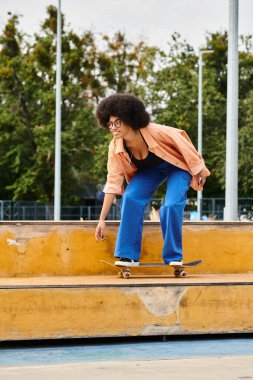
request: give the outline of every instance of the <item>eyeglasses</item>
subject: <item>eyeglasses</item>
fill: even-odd
[[[120,128],[121,124],[121,120],[119,119],[117,119],[113,122],[114,121],[109,121],[107,124],[107,126],[111,131],[114,127],[116,130]]]

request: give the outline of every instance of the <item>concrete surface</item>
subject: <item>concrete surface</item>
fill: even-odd
[[[249,312],[253,307],[253,222],[185,222],[183,228],[183,239],[184,261],[203,259],[203,264],[195,268],[189,269],[189,277],[185,279],[175,279],[170,268],[136,268],[132,270],[133,277],[128,280],[117,278],[118,269],[101,263],[100,260],[113,261],[113,254],[119,222],[107,222],[107,235],[105,243],[96,243],[94,235],[97,222],[16,222],[0,222],[0,340],[18,340],[93,337],[205,334],[238,332],[243,333],[253,332],[253,314]],[[141,258],[145,262],[160,262],[163,243],[160,223],[145,222]],[[7,239],[17,240],[21,245],[9,245]]]
[[[237,357],[217,357],[203,358],[147,361],[127,361],[86,363],[58,365],[15,367],[0,367],[0,379],[5,380],[11,380],[15,379],[24,380],[63,380],[71,378],[73,380],[85,380],[83,379],[94,380],[100,379],[107,380],[137,380],[163,380],[167,379],[180,380],[210,380],[219,379],[226,380],[253,379],[253,356]]]
[[[1,286],[0,293],[0,340],[15,340],[102,337],[172,335],[232,333],[245,333],[253,332],[253,314],[249,312],[253,307],[253,287],[248,274],[248,282],[233,282],[213,283],[191,282],[173,279],[173,283],[144,283],[140,280],[121,280],[121,284],[110,282],[110,275],[107,283],[102,284],[82,285],[68,284],[67,277],[62,278],[62,285],[52,284],[48,286],[29,285],[26,279],[26,286],[21,285],[12,287]],[[37,285],[40,280],[36,279]]]
[[[30,222],[16,222],[0,222],[0,276],[62,276],[85,275],[111,275],[115,273],[115,268],[100,263],[100,260],[113,261],[113,255],[119,222],[106,221],[106,241],[97,243],[94,236],[97,221],[81,222],[40,222],[36,221]],[[183,222],[183,249],[185,262],[203,259],[203,264],[192,269],[191,273],[197,274],[218,273],[253,273],[253,262],[252,258],[253,244],[253,222],[218,222]],[[160,223],[146,221],[144,224],[141,257],[142,262],[162,262],[161,254],[163,246],[163,242]],[[149,268],[149,273],[166,274],[166,268]],[[20,245],[8,245],[7,239],[17,240]],[[134,273],[143,273],[137,268]]]
[[[134,336],[219,333],[244,332],[253,332],[253,314],[248,312],[253,308],[253,275],[195,275],[186,279],[164,278],[142,278],[126,280],[111,276],[62,277],[12,278],[0,279],[0,340],[18,340],[93,337]]]
[[[253,274],[193,274],[190,268],[187,269],[188,277],[184,278],[175,278],[171,268],[167,268],[167,275],[158,275],[150,274],[147,268],[142,269],[142,274],[136,275],[136,268],[131,269],[131,279],[123,279],[118,276],[119,269],[115,267],[114,274],[103,276],[104,275],[96,276],[35,276],[13,277],[0,277],[0,289],[24,289],[47,288],[73,288],[78,287],[83,288],[88,287],[90,288],[99,286],[102,287],[126,287],[130,285],[137,286],[145,286],[150,285],[155,286],[166,285],[171,286],[183,285],[187,286],[202,285],[253,285]]]

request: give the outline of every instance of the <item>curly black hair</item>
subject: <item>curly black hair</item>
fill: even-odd
[[[96,111],[96,115],[99,125],[104,128],[108,128],[107,123],[109,122],[110,116],[114,116],[119,118],[122,122],[128,125],[135,130],[146,127],[150,121],[150,116],[146,110],[144,105],[142,101],[135,96],[130,94],[115,94],[105,98],[99,103]]]

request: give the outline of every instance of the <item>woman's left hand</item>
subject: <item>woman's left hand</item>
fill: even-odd
[[[204,169],[201,170],[203,171],[201,171],[197,174],[198,176],[198,185],[202,187],[203,187],[206,181],[206,177]]]

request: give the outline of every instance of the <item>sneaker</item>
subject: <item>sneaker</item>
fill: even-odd
[[[182,261],[173,261],[168,264],[171,266],[182,266],[183,265]]]
[[[115,262],[116,267],[117,266],[134,267],[139,266],[139,261],[137,261],[126,258],[122,257],[124,258],[121,258]]]

